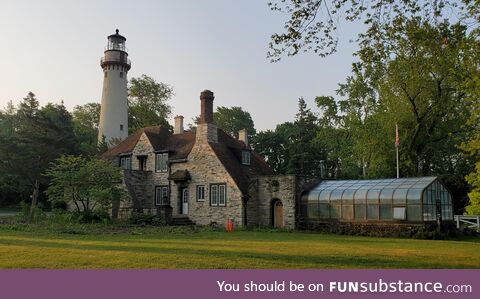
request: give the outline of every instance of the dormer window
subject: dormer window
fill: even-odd
[[[246,165],[250,165],[251,161],[251,155],[250,151],[242,151],[242,164]]]
[[[168,170],[168,153],[160,153],[156,154],[156,172],[167,172]]]

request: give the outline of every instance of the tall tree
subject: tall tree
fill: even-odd
[[[171,112],[171,108],[168,102],[172,97],[174,95],[173,88],[165,83],[157,82],[152,78],[146,75],[143,75],[138,78],[131,78],[128,91],[129,96],[128,100],[129,110],[129,134],[139,129],[147,126],[160,125],[169,126],[167,120]]]
[[[76,153],[76,143],[71,116],[62,103],[61,105],[49,104],[41,108],[34,94],[30,92],[23,100],[20,104],[15,117],[15,129],[12,135],[0,135],[0,156],[2,156],[2,162],[0,165],[0,172],[8,174],[9,178],[14,179],[22,189],[18,191],[24,192],[30,189],[31,193],[32,207],[36,205],[41,189],[47,182],[43,174],[49,163],[64,153]]]
[[[294,0],[275,0],[268,3],[272,11],[283,13],[288,16],[283,27],[284,31],[280,33],[274,33],[269,44],[270,49],[267,56],[272,61],[278,61],[283,55],[292,56],[302,52],[312,51],[322,57],[332,54],[336,51],[339,39],[338,30],[342,22],[363,22],[367,32],[359,33],[357,41],[361,43],[370,44],[376,49],[386,45],[385,32],[396,23],[398,17],[405,17],[410,18],[421,17],[431,24],[435,24],[441,19],[448,18],[466,22],[473,20],[480,21],[478,5],[478,0],[464,0],[460,1],[452,0],[425,1],[409,0],[390,1],[378,0],[363,1],[359,0],[306,0],[302,1]]]

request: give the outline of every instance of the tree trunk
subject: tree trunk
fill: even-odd
[[[38,178],[36,181],[35,179],[34,187],[32,195],[32,201],[29,214],[27,221],[30,223],[33,220],[34,214],[35,209],[37,205],[39,192],[39,183]]]

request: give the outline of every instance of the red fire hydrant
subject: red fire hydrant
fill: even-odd
[[[226,231],[228,232],[232,232],[233,230],[234,224],[232,219],[228,219],[226,223]]]

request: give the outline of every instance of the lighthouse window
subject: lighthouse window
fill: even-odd
[[[123,124],[120,124],[120,130],[123,131]]]
[[[105,70],[104,74],[104,77],[107,77],[107,72]]]
[[[123,78],[123,72],[120,72],[120,78]]]

